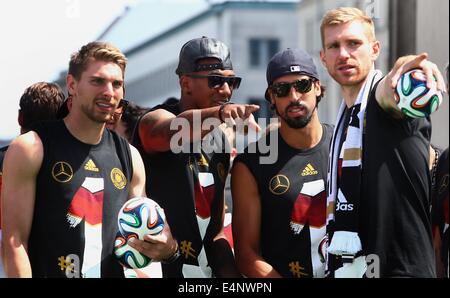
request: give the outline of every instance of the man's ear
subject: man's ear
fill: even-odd
[[[314,84],[314,88],[316,97],[319,96],[323,95],[322,94],[322,91],[320,81],[316,81],[312,84]]]
[[[275,109],[275,102],[276,102],[274,94],[273,96],[273,91],[270,89],[269,88],[268,93],[270,99],[270,103],[272,108]]]
[[[76,93],[75,91],[76,89],[77,81],[73,75],[69,74],[68,74],[66,78],[66,87],[67,85],[68,94],[70,94],[72,95]]]
[[[380,52],[380,43],[377,39],[377,41],[372,42],[371,49],[372,47],[372,58],[373,62],[375,62],[379,56]]]
[[[183,94],[189,93],[191,90],[192,86],[190,78],[188,76],[182,75],[179,80],[180,87],[181,89]]]
[[[325,67],[326,69],[326,61],[325,52],[324,54],[323,49],[321,49],[320,52],[320,59],[322,63]]]
[[[271,98],[271,106],[275,107],[275,100],[273,100],[272,96]]]

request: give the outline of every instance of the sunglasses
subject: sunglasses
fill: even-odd
[[[190,75],[186,75],[193,78],[207,78],[208,80],[208,84],[209,88],[220,88],[225,84],[223,83],[227,83],[231,89],[238,89],[240,85],[242,78],[233,76],[210,75],[209,75],[188,74]]]
[[[294,87],[296,91],[303,94],[308,92],[312,89],[312,85],[315,80],[311,78],[307,79],[303,79],[295,81],[291,83],[283,82],[275,84],[270,87],[271,89],[274,93],[276,97],[286,97],[289,93],[292,87]]]

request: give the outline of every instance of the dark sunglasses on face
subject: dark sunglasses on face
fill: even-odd
[[[188,74],[190,75],[187,76],[194,78],[207,78],[208,80],[208,84],[209,88],[220,88],[225,84],[223,83],[227,83],[231,89],[238,89],[240,85],[242,78],[233,76],[210,75],[208,75]]]
[[[276,97],[286,97],[289,93],[292,87],[294,87],[296,91],[303,94],[308,92],[312,89],[312,85],[315,80],[311,78],[307,79],[303,79],[295,81],[291,83],[285,82],[278,83],[271,86],[271,89],[274,93]]]

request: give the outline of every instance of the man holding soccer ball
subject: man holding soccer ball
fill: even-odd
[[[117,213],[128,198],[145,195],[145,174],[142,160],[137,150],[116,134],[105,129],[105,123],[110,120],[123,97],[123,89],[126,58],[118,49],[107,43],[93,42],[84,46],[71,57],[67,79],[68,92],[72,97],[72,105],[67,116],[62,120],[48,122],[35,126],[31,131],[16,138],[11,144],[4,160],[4,175],[2,192],[3,258],[7,277],[124,277],[124,270],[112,253],[117,229]]]
[[[428,165],[431,125],[428,115],[421,118],[411,118],[400,111],[394,96],[394,90],[401,75],[409,70],[417,68],[422,69],[425,74],[428,88],[445,91],[444,80],[436,65],[427,60],[427,54],[403,57],[397,60],[392,70],[384,77],[373,66],[380,52],[380,43],[376,40],[373,20],[357,8],[339,8],[327,12],[322,21],[321,28],[322,45],[321,60],[334,80],[339,83],[343,96],[330,151],[327,206],[328,251],[328,275],[332,277],[436,277],[431,232],[430,209],[430,176]]]

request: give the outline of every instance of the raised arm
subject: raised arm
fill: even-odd
[[[258,110],[259,106],[255,105],[237,104],[229,104],[222,106],[218,106],[202,109],[194,109],[185,111],[177,116],[165,110],[161,109],[150,112],[145,115],[140,122],[138,131],[141,142],[144,148],[147,153],[164,152],[170,150],[170,143],[173,136],[178,133],[182,133],[183,138],[189,139],[191,143],[199,140],[216,127],[221,124],[221,119],[224,120],[228,118],[237,118],[246,119],[250,117],[251,113]],[[199,132],[193,124],[198,122],[203,127]],[[208,123],[203,122],[208,119]]]
[[[3,169],[2,208],[2,220],[3,236],[2,240],[3,252],[3,262],[5,267],[5,271],[8,277],[32,277],[32,272],[28,255],[28,241],[32,223],[34,210],[36,185],[36,178],[42,163],[43,157],[43,148],[42,143],[39,137],[35,132],[31,131],[15,139],[11,144],[6,154]]]
[[[260,242],[261,238],[260,234],[261,224],[261,208],[260,197],[255,179],[246,165],[241,162],[236,161],[233,167],[231,184],[233,200],[233,209],[232,224],[234,244],[234,248],[237,265],[242,274],[249,278],[262,277],[281,277],[277,271],[268,263],[264,260],[260,254]]]
[[[390,111],[398,115],[401,113],[396,103],[394,93],[397,83],[401,75],[406,72],[413,69],[418,68],[422,69],[426,75],[428,88],[433,88],[437,87],[438,90],[446,92],[445,82],[441,73],[436,65],[428,60],[428,53],[423,53],[419,55],[411,55],[402,57],[397,60],[393,68],[383,79],[379,84],[376,93],[376,99],[381,107],[386,111]]]

